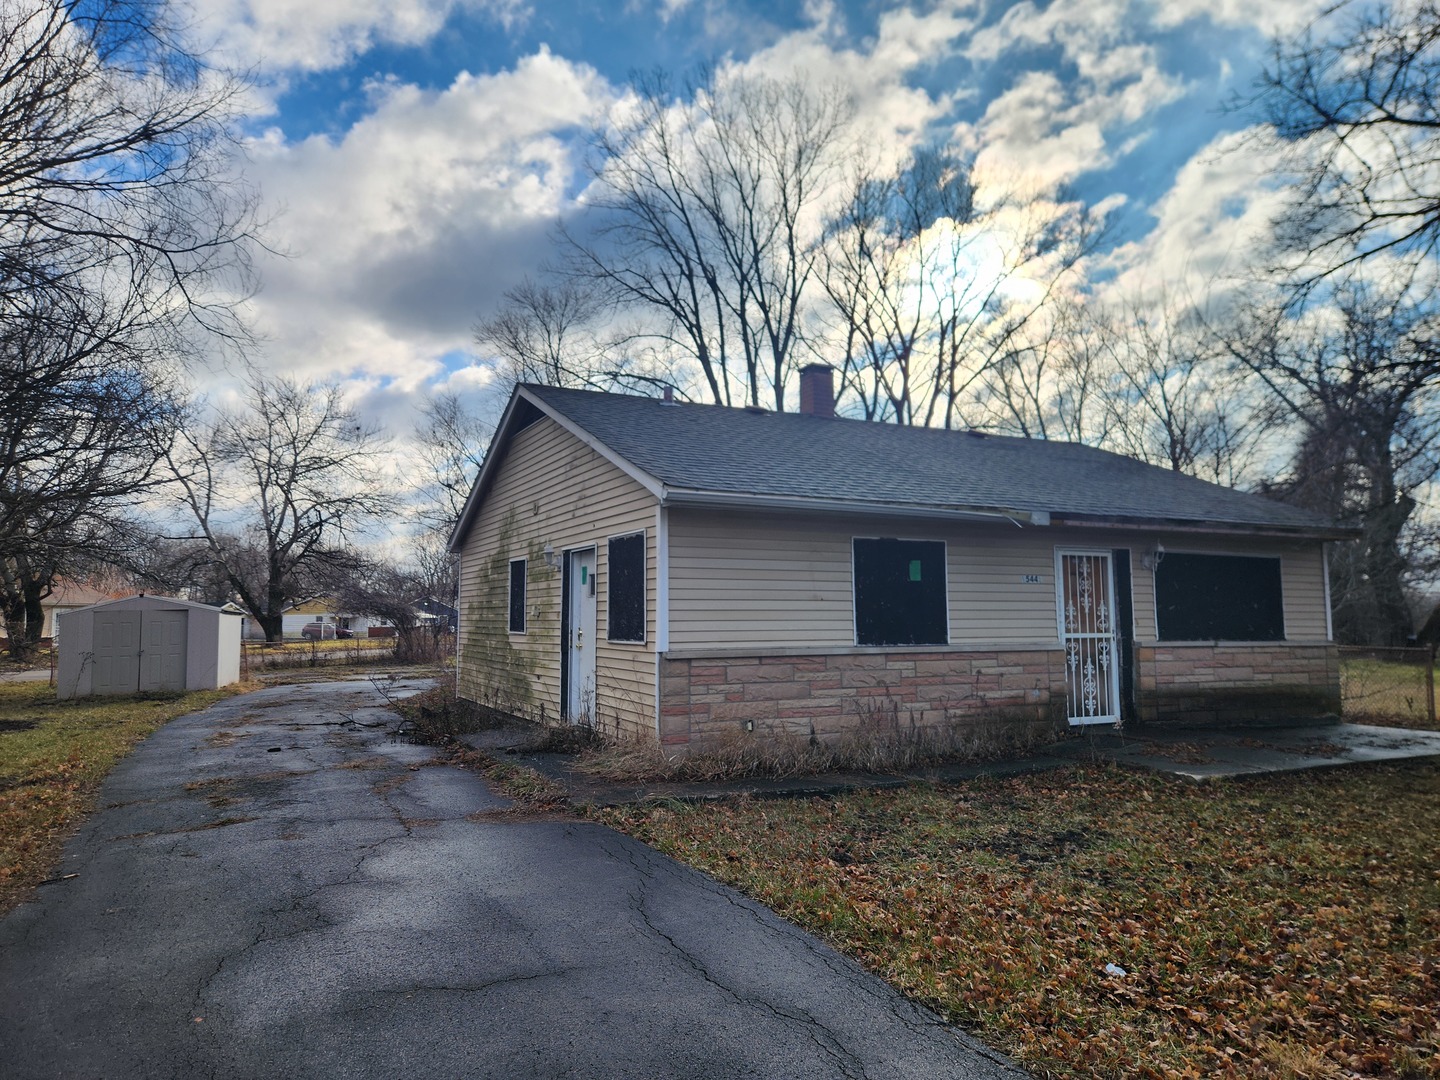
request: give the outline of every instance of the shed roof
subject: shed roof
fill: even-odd
[[[451,543],[459,545],[512,435],[541,416],[549,416],[633,476],[666,504],[746,505],[951,517],[1002,516],[1053,524],[1167,524],[1180,527],[1346,537],[1351,533],[1322,515],[1081,444],[708,405],[665,402],[638,396],[523,385],[515,392]]]
[[[174,609],[179,608],[201,610],[212,613],[231,614],[236,612],[227,611],[225,606],[220,606],[194,601],[154,594],[141,593],[134,595],[104,600],[75,610],[80,611],[114,607],[138,607]]]

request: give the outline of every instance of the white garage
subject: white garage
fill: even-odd
[[[104,602],[59,615],[58,698],[129,694],[145,691],[209,689],[235,682],[240,678],[241,617],[211,606],[188,601],[143,595]]]

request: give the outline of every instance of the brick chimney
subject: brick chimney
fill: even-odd
[[[832,365],[816,363],[805,366],[800,372],[800,403],[799,410],[801,414],[832,418],[835,414],[835,406],[833,380],[834,370]]]

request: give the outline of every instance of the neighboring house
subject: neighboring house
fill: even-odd
[[[414,606],[421,624],[429,626],[441,622],[450,633],[456,632],[458,625],[458,609],[431,596],[426,596],[417,601]]]
[[[525,385],[515,390],[450,543],[460,558],[459,695],[521,715],[593,720],[680,747],[739,730],[835,734],[864,721],[924,725],[968,715],[1075,724],[1168,720],[1253,722],[1333,714],[1339,705],[1338,661],[1329,626],[1326,541],[1353,535],[1317,515],[1086,446],[834,418],[831,368],[814,364],[801,374],[801,413],[784,414]]]
[[[357,636],[380,636],[372,634],[372,629],[388,633],[389,623],[384,620],[364,616],[350,615],[337,610],[338,606],[332,598],[316,597],[289,605],[282,612],[282,637],[288,639],[299,638],[303,627],[309,623],[320,622],[351,630]],[[254,627],[262,638],[263,634],[256,622]]]
[[[41,635],[43,639],[54,639],[56,635],[56,618],[60,614],[126,595],[122,592],[109,591],[84,584],[63,580],[55,582],[50,596],[43,600],[44,621]]]

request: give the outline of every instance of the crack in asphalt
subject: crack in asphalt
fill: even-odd
[[[584,969],[579,966],[565,966],[555,969],[528,974],[518,974],[471,984],[417,984],[399,988],[374,990],[373,994],[380,996],[401,996],[422,993],[452,993],[459,994],[482,993],[497,987],[544,980],[567,976]]]
[[[630,843],[622,842],[618,854],[608,836],[600,846],[611,857],[628,863],[634,872],[635,889],[630,892],[631,907],[652,934],[659,938],[706,982],[742,1006],[771,1014],[805,1036],[848,1078],[857,1077],[863,1080],[869,1076],[863,1062],[846,1048],[839,1038],[815,1016],[799,1009],[788,1010],[762,998],[751,998],[724,983],[713,974],[702,960],[690,952],[675,938],[655,923],[647,906],[649,867],[643,865]]]
[[[821,940],[806,932],[799,938],[807,953],[826,968],[865,994],[917,1037],[940,1031],[957,1040],[967,1049],[1006,1069],[1014,1071],[1016,1067],[1012,1061],[959,1029],[939,1015],[901,995],[897,998],[889,988],[872,980],[865,969],[836,951]],[[660,854],[658,859],[650,860],[651,869],[677,877],[697,876],[704,891],[744,913],[763,927],[774,929],[771,920],[791,926],[773,912],[726,885],[699,871],[677,864]]]

